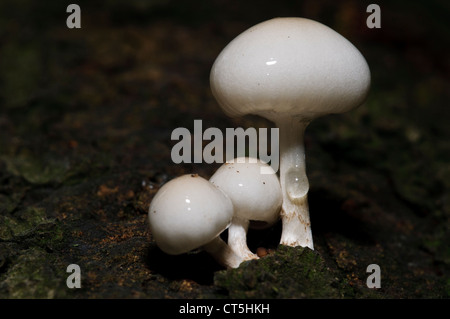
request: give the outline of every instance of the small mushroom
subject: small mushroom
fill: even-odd
[[[242,261],[221,238],[220,234],[230,225],[233,215],[233,205],[230,199],[222,191],[205,179],[195,174],[188,174],[176,178],[164,184],[156,194],[150,205],[148,214],[151,233],[159,248],[167,254],[178,255],[196,249],[203,249],[213,256],[220,264],[228,268],[237,268]]]
[[[275,171],[267,164],[255,158],[243,158],[241,157],[225,163],[218,169],[210,179],[210,182],[222,190],[232,201],[234,208],[234,214],[231,225],[228,229],[228,245],[237,255],[241,256],[244,260],[256,259],[259,257],[249,249],[247,243],[247,237],[248,227],[254,225],[259,228],[269,227],[279,220],[279,214],[282,202],[282,195],[280,183]],[[264,174],[261,173],[261,168],[264,168]]]
[[[211,70],[210,79],[212,93],[226,114],[234,117],[250,114],[255,114],[273,121],[280,130],[280,179],[283,192],[281,244],[292,246],[306,246],[313,249],[313,242],[307,197],[309,185],[305,169],[305,152],[303,138],[306,127],[315,118],[328,114],[346,112],[362,104],[366,97],[370,86],[370,70],[363,56],[347,39],[328,27],[318,22],[302,18],[275,18],[256,25],[245,31],[229,43],[218,56]]]

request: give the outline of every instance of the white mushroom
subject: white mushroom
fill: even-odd
[[[150,205],[148,214],[151,233],[159,248],[167,254],[176,255],[200,248],[211,254],[219,263],[228,268],[237,268],[242,261],[219,236],[230,225],[233,215],[233,206],[231,200],[222,191],[205,179],[195,174],[189,174],[178,177],[168,182],[162,186],[153,199]]]
[[[309,185],[305,170],[305,153],[303,141],[304,130],[313,119],[326,114],[346,112],[360,105],[365,99],[370,86],[370,70],[363,56],[347,39],[323,24],[305,18],[277,18],[260,23],[244,32],[237,37],[226,46],[217,58],[211,70],[210,78],[212,93],[225,112],[231,116],[241,116],[247,114],[256,114],[275,122],[280,131],[280,179],[283,192],[282,217],[282,234],[280,243],[291,246],[306,246],[313,249],[313,245],[307,197]]]
[[[231,225],[228,229],[228,244],[233,251],[245,260],[255,259],[259,258],[248,248],[247,241],[247,233],[249,225],[256,225],[260,228],[267,227],[274,224],[278,220],[282,202],[282,194],[279,180],[274,170],[267,164],[255,158],[237,158],[222,165],[214,174],[210,179],[210,182],[220,188],[232,201],[234,208],[234,214]],[[261,174],[261,168],[264,168],[265,174]],[[271,170],[271,174],[267,173]]]

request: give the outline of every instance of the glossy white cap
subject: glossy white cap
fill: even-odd
[[[264,222],[269,225],[278,220],[282,202],[282,195],[280,183],[277,175],[269,165],[255,158],[237,158],[224,164],[213,174],[209,181],[218,187],[230,198],[233,203],[234,209],[234,216],[247,220]],[[261,166],[268,170],[272,170],[272,174],[261,174]]]
[[[218,56],[211,70],[210,81],[212,92],[219,104],[228,116],[241,116],[247,114],[256,114],[272,120],[280,116],[298,115],[311,120],[321,115],[344,112],[359,106],[365,99],[370,86],[370,71],[365,59],[354,45],[332,29],[318,22],[303,18],[276,18],[255,25],[238,36],[228,44]]]
[[[231,200],[222,191],[205,179],[195,174],[188,174],[176,178],[163,185],[151,202],[148,215],[151,233],[159,248],[166,253],[174,255],[181,254],[199,248],[211,242],[230,225],[233,215],[233,206]]]

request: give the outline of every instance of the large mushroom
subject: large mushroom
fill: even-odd
[[[283,228],[280,243],[285,245],[309,247],[313,250],[313,245],[307,197],[309,185],[305,170],[305,152],[303,139],[305,128],[315,118],[328,114],[346,112],[362,104],[366,97],[370,86],[370,70],[363,56],[347,39],[328,27],[318,22],[303,18],[276,18],[255,25],[238,36],[228,44],[218,56],[211,70],[210,79],[212,93],[226,114],[235,117],[247,114],[255,114],[273,121],[280,130],[280,179],[283,192],[283,201],[281,215]]]
[[[176,178],[164,184],[156,194],[150,205],[148,214],[150,231],[159,248],[167,254],[176,255],[182,254],[195,249],[203,249],[214,257],[218,263],[228,268],[237,268],[242,261],[221,238],[220,234],[230,226],[233,215],[233,205],[229,197],[218,188],[205,179],[196,174],[187,174]]]

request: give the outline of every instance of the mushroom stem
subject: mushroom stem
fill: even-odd
[[[228,229],[228,244],[231,249],[239,256],[244,260],[258,259],[258,256],[250,251],[247,244],[247,234],[249,225],[249,221],[245,219],[234,216],[231,224]]]
[[[304,131],[309,123],[307,119],[296,117],[285,117],[276,120],[276,124],[279,128],[280,140],[280,179],[283,196],[283,200],[281,212],[282,226],[282,232],[280,244],[291,246],[299,246],[313,248],[313,241],[310,222],[308,203],[307,196],[309,189],[309,184],[305,169]]]
[[[238,268],[243,261],[241,257],[234,253],[234,252],[223,240],[220,236],[216,236],[213,240],[202,247],[205,251],[211,255],[218,263],[227,268]]]

